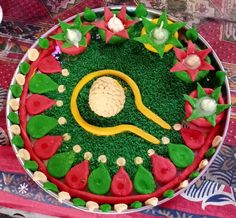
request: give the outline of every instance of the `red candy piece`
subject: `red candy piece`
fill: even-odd
[[[177,174],[176,168],[172,162],[168,159],[160,156],[156,154],[153,154],[151,157],[152,167],[152,171],[156,181],[162,184],[168,183],[169,182],[176,177],[176,172]]]
[[[192,149],[198,149],[203,145],[205,141],[205,137],[204,136],[200,131],[192,129],[186,128],[182,128],[181,131],[181,135],[183,140],[188,147]]]
[[[111,191],[113,195],[120,196],[127,196],[131,194],[133,189],[133,185],[128,174],[125,170],[123,166],[121,166],[116,174],[114,175],[111,186]]]
[[[62,136],[45,136],[35,142],[33,148],[33,150],[37,156],[43,160],[46,160],[50,158],[56,153],[58,149],[61,145],[63,140]]]
[[[56,102],[56,101],[49,98],[45,96],[37,94],[33,94],[29,96],[26,101],[26,109],[28,113],[28,114],[33,115],[39,114],[52,107]]]
[[[61,72],[62,69],[60,65],[56,59],[51,55],[47,56],[39,60],[38,67],[38,68],[41,72],[49,74],[53,73],[57,73]]]
[[[90,171],[89,168],[89,162],[88,160],[84,160],[84,161],[77,165],[71,168],[69,172],[67,174],[65,178],[65,183],[70,187],[77,190],[81,190],[85,189]]]

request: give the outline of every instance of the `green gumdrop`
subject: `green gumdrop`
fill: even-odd
[[[140,201],[136,201],[134,202],[130,205],[132,209],[133,208],[136,209],[142,207],[142,203]]]
[[[24,146],[24,142],[21,136],[19,135],[14,135],[11,141],[11,143],[15,145],[15,146],[19,148],[23,148]]]
[[[198,32],[196,28],[190,28],[192,29],[188,29],[186,32],[186,38],[189,40],[191,40],[195,42],[196,40],[197,42],[198,36]]]
[[[40,38],[38,43],[39,47],[44,48],[42,49],[47,49],[49,46],[49,40],[45,38]]]
[[[91,22],[95,20],[96,18],[96,13],[92,10],[90,8],[86,7],[84,13],[83,12],[83,17],[86,21],[90,21]]]
[[[140,164],[134,178],[134,187],[137,192],[141,194],[148,194],[154,192],[156,187],[155,181],[151,172],[150,172],[145,168],[141,165]]]
[[[11,122],[11,123],[15,124],[19,124],[20,123],[19,118],[19,116],[14,112],[10,112],[7,117]]]
[[[142,18],[140,17],[145,17],[149,14],[148,13],[147,9],[146,9],[144,4],[142,3],[141,3],[136,7],[135,12],[136,17]]]
[[[172,198],[173,197],[175,192],[173,191],[175,190],[170,189],[168,190],[163,193],[163,197],[168,198]]]
[[[25,75],[28,73],[30,68],[30,64],[26,62],[22,62],[19,67],[21,73]]]
[[[107,212],[111,211],[111,207],[112,208],[110,204],[103,204],[101,205],[100,206],[100,210],[103,212]]]
[[[27,127],[27,131],[29,135],[33,138],[37,139],[42,137],[44,136],[54,128],[56,127],[58,123],[56,119],[48,116],[42,115],[35,115],[37,116],[33,116],[28,120]]]
[[[226,76],[226,72],[222,71],[218,71],[217,70],[216,75],[217,86],[222,86],[224,84]]]
[[[20,85],[18,84],[13,84],[15,85],[11,85],[10,88],[11,91],[13,96],[17,98],[21,96],[22,92],[22,89]]]
[[[192,150],[186,146],[182,144],[170,144],[172,143],[168,144],[168,153],[171,160],[175,165],[176,167],[181,168],[185,168],[190,165],[191,165],[194,160],[194,154]]]
[[[58,86],[59,85],[55,82],[48,76],[44,74],[35,74],[31,79],[29,83],[29,88],[30,92],[39,94],[46,93],[50,91],[54,91],[57,90]]]
[[[197,171],[195,171],[191,173],[189,177],[190,179],[194,179],[199,176],[200,173]]]
[[[105,194],[109,191],[111,183],[111,178],[109,173],[105,165],[106,164],[100,163],[100,166],[94,170],[93,170],[88,179],[88,189],[93,193],[101,195]]]
[[[86,204],[86,203],[83,199],[79,198],[74,198],[72,201],[74,206],[78,207],[79,206],[85,206]]]
[[[212,157],[214,154],[216,150],[215,148],[211,147],[211,149],[210,147],[206,153],[205,152],[205,157],[208,158]]]
[[[35,171],[38,169],[38,165],[35,161],[27,160],[25,161],[24,162],[24,168],[25,168],[34,172]]]
[[[67,173],[70,169],[74,161],[75,155],[75,153],[73,152],[62,152],[64,153],[60,153],[56,154],[48,160],[47,169],[50,175],[56,178],[63,178]]]
[[[58,187],[53,183],[49,182],[45,182],[43,185],[43,186],[45,190],[49,190],[55,192],[59,192]]]

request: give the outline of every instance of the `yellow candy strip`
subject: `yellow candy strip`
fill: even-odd
[[[135,98],[135,103],[138,110],[146,117],[159,125],[163,128],[167,129],[171,129],[171,126],[143,105],[140,92],[138,87],[134,81],[130,77],[119,71],[113,70],[101,70],[99,71],[93,72],[87,75],[80,80],[73,91],[71,99],[71,111],[77,123],[87,131],[96,135],[102,136],[106,136],[113,135],[128,131],[133,133],[146,140],[154,144],[158,144],[161,142],[157,138],[137,127],[133,125],[124,124],[112,127],[100,127],[92,125],[86,122],[82,117],[79,112],[77,104],[77,98],[79,93],[86,84],[95,78],[106,75],[110,75],[118,77],[128,83],[132,90]]]

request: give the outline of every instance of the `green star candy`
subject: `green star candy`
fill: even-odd
[[[190,96],[186,95],[184,95],[184,99],[189,102],[193,109],[192,113],[188,119],[187,120],[188,122],[194,120],[198,118],[204,118],[209,121],[209,123],[213,126],[217,125],[216,124],[216,118],[218,114],[219,114],[230,107],[230,105],[228,104],[218,104],[218,101],[221,94],[221,86],[217,88],[209,95],[207,95],[205,91],[199,83],[197,83],[197,94],[198,92],[197,98],[194,98]]]
[[[140,43],[149,44],[154,48],[155,48],[160,56],[161,57],[163,57],[164,53],[165,46],[168,44],[172,44],[174,46],[179,47],[183,47],[181,43],[174,35],[177,31],[186,25],[186,23],[184,22],[178,22],[170,24],[168,24],[168,20],[166,11],[164,11],[158,19],[158,20],[157,24],[156,24],[144,17],[142,17],[142,22],[144,27],[146,31],[146,34],[142,35],[139,37],[134,38],[134,40],[140,42]]]

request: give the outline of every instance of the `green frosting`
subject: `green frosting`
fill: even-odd
[[[175,190],[170,189],[168,190],[163,193],[163,197],[168,198],[172,198],[173,197],[175,192],[173,191]]]
[[[107,212],[111,211],[111,207],[112,208],[110,204],[103,204],[101,205],[100,206],[100,210],[103,212]]]
[[[168,144],[168,150],[169,156],[171,160],[174,164],[176,167],[181,168],[185,168],[190,165],[191,165],[194,160],[194,154],[192,150],[186,146],[182,144],[170,144],[172,143]]]
[[[21,73],[25,75],[28,73],[30,68],[30,64],[26,62],[22,62],[19,67]]]
[[[111,177],[105,165],[106,164],[100,163],[100,166],[91,172],[91,173],[88,179],[88,189],[93,193],[101,195],[105,194],[109,191],[111,183]]]
[[[19,148],[23,148],[24,146],[24,142],[21,136],[19,135],[14,135],[11,141],[11,143],[15,145],[15,146]]]
[[[198,32],[196,28],[190,28],[192,29],[188,29],[186,32],[186,36],[187,40],[190,40],[194,42],[197,41],[198,37]]]
[[[11,85],[10,88],[11,91],[13,96],[16,98],[20,97],[22,93],[22,89],[20,85],[18,84],[13,84],[15,85]]]
[[[30,136],[36,139],[40,138],[44,136],[49,132],[56,127],[58,123],[56,119],[48,116],[42,115],[35,115],[37,116],[33,116],[28,120],[27,127],[27,131]]]
[[[64,153],[60,153],[56,154],[48,160],[47,169],[50,175],[56,178],[63,178],[67,173],[70,169],[74,161],[75,155],[75,153],[73,152],[62,152]]]
[[[140,201],[136,201],[134,202],[130,205],[132,209],[133,208],[136,209],[142,207],[142,203]]]
[[[11,123],[15,124],[19,124],[20,123],[19,118],[19,116],[14,112],[10,112],[7,117],[11,122]]]
[[[141,194],[148,194],[153,192],[154,191],[155,191],[156,186],[155,181],[151,172],[149,172],[146,168],[139,164],[138,169],[135,175],[133,184],[136,191]]]
[[[190,179],[194,179],[199,176],[200,173],[197,171],[195,171],[191,173],[189,177]]]
[[[59,192],[58,187],[53,183],[49,182],[45,182],[43,185],[44,189],[49,190],[55,192]]]
[[[80,206],[85,206],[86,204],[86,203],[83,199],[79,198],[73,198],[72,203],[73,201],[73,205],[77,207]]]
[[[96,13],[92,10],[90,8],[86,7],[84,11],[83,16],[84,20],[91,22],[95,21],[96,17]]]
[[[212,147],[211,148],[210,147],[206,153],[205,152],[205,157],[208,158],[212,157],[216,151],[216,149]]]
[[[225,83],[226,73],[227,72],[221,71],[217,71],[215,77],[216,75],[216,80],[217,86],[221,86]]]
[[[24,160],[24,168],[25,168],[34,172],[35,171],[38,169],[38,164],[34,161],[30,160],[26,160],[25,162]]]
[[[31,79],[29,83],[29,88],[30,92],[39,94],[46,93],[50,91],[54,91],[57,90],[58,86],[58,84],[53,81],[50,77],[44,74],[35,74]]]
[[[40,38],[38,43],[39,47],[44,48],[42,49],[47,49],[49,46],[49,40],[45,38]]]
[[[141,3],[136,7],[135,12],[136,17],[142,18],[140,17],[146,17],[148,14],[148,12],[144,4],[142,3]]]

